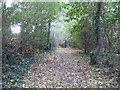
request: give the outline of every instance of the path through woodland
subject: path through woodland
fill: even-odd
[[[117,83],[113,78],[109,78],[108,76],[103,74],[101,71],[103,71],[99,68],[97,69],[94,67],[89,65],[89,63],[85,61],[85,56],[83,55],[81,50],[74,49],[68,48],[59,48],[56,50],[48,53],[44,53],[44,55],[42,59],[38,58],[41,57],[39,55],[36,63],[30,66],[27,77],[23,77],[23,82],[22,87],[37,88],[73,88],[94,88],[103,87],[101,88],[108,87],[115,87],[116,83]]]

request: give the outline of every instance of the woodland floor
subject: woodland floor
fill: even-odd
[[[24,76],[23,78],[23,82],[22,87],[27,88],[104,88],[108,87],[111,88],[111,87],[115,88],[117,85],[117,83],[115,79],[113,78],[109,78],[108,75],[106,75],[102,74],[101,70],[102,69],[91,66],[90,66],[88,61],[86,61],[86,58],[89,59],[89,57],[83,55],[81,50],[79,50],[68,48],[59,48],[56,50],[51,52],[45,53],[44,54],[42,58],[38,58],[42,56],[39,54],[35,57],[38,57],[37,62],[30,66],[29,70],[28,71],[28,76]]]

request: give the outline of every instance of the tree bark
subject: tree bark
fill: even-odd
[[[47,43],[47,49],[50,50],[51,49],[50,36],[50,31],[51,25],[51,21],[49,19],[48,26],[48,36],[47,40],[48,38]]]
[[[90,54],[91,62],[89,63],[94,64],[98,63],[97,62],[97,57],[99,53],[100,47],[99,41],[100,39],[100,29],[101,31],[100,24],[100,16],[102,12],[103,4],[103,2],[98,2],[97,5],[97,9],[94,20],[94,43],[93,52],[92,50]]]
[[[50,40],[50,32],[51,22],[49,20],[48,25],[48,43]]]
[[[120,0],[118,3],[118,42],[120,42]],[[118,81],[119,87],[117,88],[120,88],[120,61],[117,62],[119,62],[118,67],[118,71],[119,69],[118,74]],[[120,43],[118,46],[119,48]]]
[[[5,29],[5,25],[6,21],[5,23],[6,19],[5,21],[6,13],[6,0],[4,0],[3,3],[2,18],[2,31],[6,30]],[[4,41],[6,41],[6,39],[4,35],[2,35],[2,42],[3,40],[2,44],[4,45]],[[4,47],[1,48],[4,50]]]
[[[96,14],[95,19],[95,31],[94,29],[95,37],[95,47],[96,49],[99,44],[100,32],[100,16],[102,11],[102,7],[103,3],[102,2],[98,2]]]
[[[4,0],[3,3],[3,12],[5,15],[6,11],[6,0]]]

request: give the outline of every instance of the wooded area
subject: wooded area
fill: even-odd
[[[15,2],[9,7],[6,6],[6,1],[0,3],[3,7],[2,16],[2,69],[3,77],[2,75],[3,83],[3,88],[19,87],[36,88],[56,88],[60,87],[65,88],[65,87],[76,88],[119,88],[120,86],[120,53],[120,2],[70,2],[66,3],[62,2]],[[49,71],[51,67],[55,73],[51,77],[57,76],[53,79],[51,79],[51,85],[49,81],[43,82],[41,78],[49,77],[53,72]],[[61,77],[63,75],[57,73],[62,72],[65,76],[68,75],[67,79],[68,77],[72,78],[72,81],[68,81],[66,80],[64,84],[63,83],[64,81],[62,77],[59,81],[57,75]],[[13,31],[18,30],[17,26],[21,30],[17,33],[13,33]],[[34,85],[32,83],[27,77],[32,78]],[[83,72],[83,77],[79,75]],[[81,81],[76,77],[81,77]],[[76,84],[72,82],[76,79]],[[36,82],[35,78],[39,77]],[[43,72],[45,75],[41,76]],[[74,76],[69,76],[70,73],[72,75]],[[57,68],[52,68],[55,66]],[[67,70],[64,68],[69,68]],[[15,27],[15,30],[12,28]]]

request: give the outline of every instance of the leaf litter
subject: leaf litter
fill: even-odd
[[[77,55],[79,51],[80,52],[82,51],[74,49],[68,48],[60,48],[53,52],[45,53],[44,52],[44,56],[42,59],[44,60],[38,60],[35,64],[30,67],[28,72],[29,74],[28,76],[23,78],[23,82],[24,82],[21,86],[21,87],[26,88],[107,88],[107,87],[111,88],[115,88],[117,87],[117,83],[115,79],[113,78],[110,79],[106,74],[106,76],[101,72],[100,68],[98,68],[91,66],[87,63],[85,62],[83,57],[79,54],[79,56]]]

